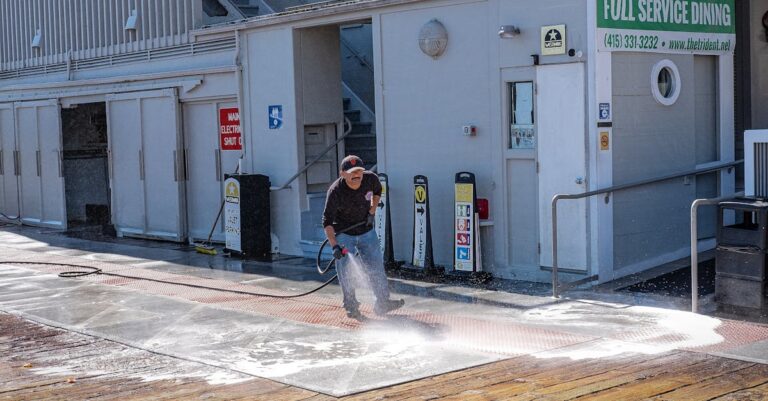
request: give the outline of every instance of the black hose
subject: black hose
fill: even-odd
[[[19,221],[21,220],[20,216],[12,217],[9,216],[1,212],[0,211],[0,216],[8,220],[15,221]]]
[[[142,277],[103,272],[100,268],[82,265],[50,262],[12,261],[0,261],[1,264],[24,265],[37,265],[60,266],[72,267],[79,269],[88,269],[91,271],[76,270],[60,272],[58,276],[64,278],[74,278],[83,277],[94,274],[140,280],[148,281],[166,284],[180,285],[193,288],[204,289],[237,294],[265,297],[287,299],[300,297],[308,295],[318,291],[333,282],[339,275],[335,275],[318,287],[309,291],[300,294],[290,295],[278,295],[244,291],[216,288],[193,284],[175,282]],[[316,260],[317,267],[319,274],[325,274],[335,262],[333,258],[322,270],[320,258],[323,249],[328,242],[327,238],[322,244],[318,252]],[[365,224],[365,222],[361,222],[338,232],[343,233]]]
[[[82,277],[94,274],[155,282],[159,283],[186,286],[187,287],[225,292],[246,295],[276,298],[294,298],[308,295],[320,290],[328,285],[336,279],[336,275],[315,289],[300,294],[290,295],[278,295],[244,291],[217,288],[193,284],[183,283],[142,277],[126,275],[114,273],[105,273],[102,269],[83,265],[48,262],[16,261],[0,261],[0,264],[21,265],[34,265],[63,266],[72,267],[80,269],[90,269],[90,271],[67,271],[59,273],[58,276],[64,278],[73,278]]]

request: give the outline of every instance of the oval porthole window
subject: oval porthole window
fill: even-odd
[[[677,100],[680,94],[681,86],[680,75],[676,65],[671,61],[666,59],[659,62],[654,66],[651,77],[651,83],[652,93],[655,99],[660,103],[667,106],[674,104]]]

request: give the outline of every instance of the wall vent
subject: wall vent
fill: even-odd
[[[754,197],[764,199],[768,199],[768,130],[751,130],[745,132],[745,195],[748,197]]]

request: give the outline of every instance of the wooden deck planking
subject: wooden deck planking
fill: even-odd
[[[651,399],[660,400],[697,400],[714,399],[724,401],[768,399],[768,366],[685,351],[672,351],[657,355],[628,354],[613,358],[574,360],[566,358],[537,358],[533,356],[520,356],[501,361],[342,398],[346,401],[441,400],[615,400]],[[200,377],[189,377],[174,359],[140,351],[107,341],[85,338],[33,324],[0,314],[0,400],[66,400],[92,398],[100,400],[169,400],[179,399],[293,401],[330,401],[338,398],[256,377],[236,384],[212,385]],[[67,383],[67,377],[35,373],[34,368],[56,368],[60,362],[92,374],[76,376],[76,383]],[[99,362],[95,357],[111,351],[110,368],[99,372]],[[154,377],[180,377],[172,380],[142,380],[143,376]],[[32,363],[32,368],[24,368],[25,363]]]
[[[656,401],[663,400],[670,400],[693,399],[695,397],[699,399],[711,399],[749,388],[768,383],[768,365],[756,364],[749,364],[749,366],[726,375],[722,375],[697,382],[693,384],[653,398],[651,399]]]
[[[638,400],[650,398],[703,380],[727,374],[745,368],[751,364],[733,360],[725,360],[715,357],[710,357],[706,360],[683,369],[664,372],[654,377],[642,378],[636,381],[588,395],[577,399],[595,401],[614,401],[619,397],[623,400]]]
[[[597,374],[581,374],[571,380],[557,383],[544,387],[538,388],[522,389],[517,386],[506,387],[502,385],[484,389],[482,396],[469,397],[464,399],[471,400],[504,399],[509,400],[529,400],[544,397],[551,397],[555,399],[567,399],[574,398],[624,384],[665,369],[676,361],[680,365],[680,352],[674,352],[648,357],[638,357],[636,362]],[[685,364],[694,364],[698,360],[685,358]]]
[[[758,386],[733,392],[732,393],[715,398],[711,401],[762,401],[768,399],[768,384],[764,384]]]

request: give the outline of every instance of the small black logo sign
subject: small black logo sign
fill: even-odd
[[[545,42],[544,44],[545,48],[550,49],[563,47],[563,36],[561,32],[557,29],[550,29],[546,34],[545,38]]]

